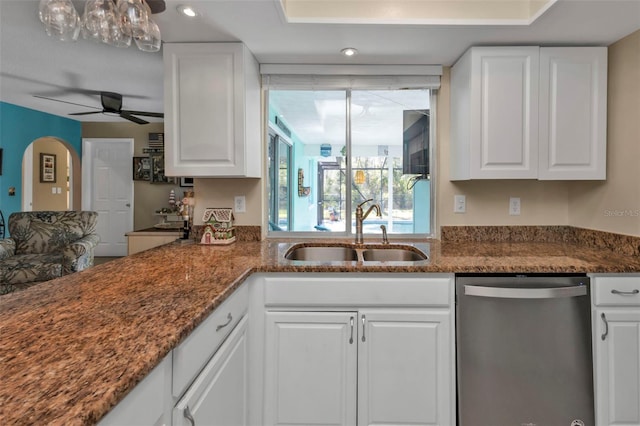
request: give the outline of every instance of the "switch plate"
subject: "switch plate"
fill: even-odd
[[[53,187],[51,188],[52,194],[56,194],[56,187]]]
[[[454,195],[454,213],[466,213],[466,196],[464,195]]]
[[[509,204],[509,214],[512,215],[520,215],[521,211],[521,205],[520,198],[518,197],[510,197]]]
[[[246,212],[246,201],[245,196],[235,196],[234,199],[234,211],[237,213],[242,213]]]

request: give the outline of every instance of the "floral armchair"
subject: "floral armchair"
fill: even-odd
[[[7,293],[21,287],[26,287],[35,283],[45,281],[78,271],[93,265],[95,246],[100,242],[96,230],[98,213],[89,211],[35,211],[33,212],[17,212],[10,215],[8,220],[9,238],[0,240],[0,294]]]

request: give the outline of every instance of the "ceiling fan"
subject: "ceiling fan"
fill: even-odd
[[[149,122],[135,116],[142,116],[164,118],[164,113],[142,111],[126,110],[122,109],[122,95],[114,92],[101,91],[99,92],[102,106],[102,110],[73,113],[68,114],[71,115],[85,115],[101,113],[115,114],[123,118],[138,124],[148,124]],[[35,95],[33,96],[44,99],[92,108],[92,107],[71,102]]]

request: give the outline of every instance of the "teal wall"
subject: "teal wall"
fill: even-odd
[[[2,167],[2,173],[0,177],[0,208],[6,220],[11,213],[21,210],[22,190],[22,161],[25,150],[34,140],[44,137],[52,137],[64,141],[78,153],[78,157],[81,158],[82,131],[81,122],[74,120],[45,113],[3,102],[0,102],[0,146],[3,150]],[[9,187],[16,187],[15,196],[8,196]]]
[[[291,171],[292,181],[290,190],[292,195],[291,202],[291,206],[292,218],[290,218],[289,231],[316,231],[313,227],[317,221],[317,199],[318,195],[317,178],[317,161],[313,161],[316,157],[305,155],[305,146],[293,130],[290,139],[293,143],[292,152],[292,169]],[[304,174],[304,186],[311,186],[311,192],[308,197],[298,197],[298,169],[302,167]],[[275,117],[281,113],[272,105],[269,105],[269,120],[275,128]]]

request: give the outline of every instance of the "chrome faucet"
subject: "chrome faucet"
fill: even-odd
[[[363,213],[363,205],[373,200],[374,199],[369,199],[357,205],[356,212],[356,225],[355,244],[363,244],[363,229],[362,231],[363,222],[372,210],[376,210],[377,217],[382,217],[380,206],[376,204],[371,205],[367,211]]]

